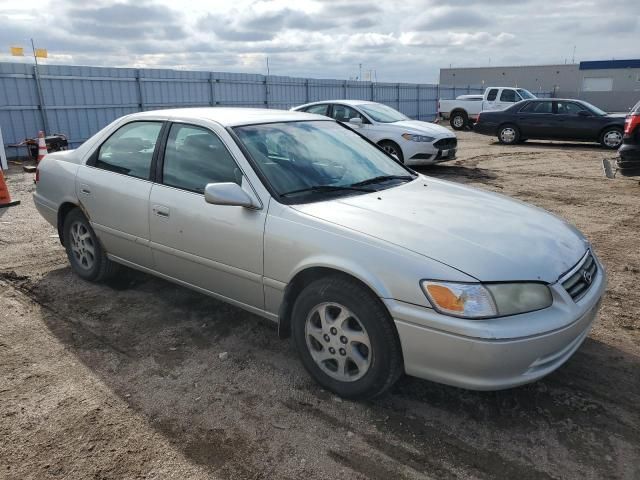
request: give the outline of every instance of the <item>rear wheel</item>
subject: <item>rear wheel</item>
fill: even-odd
[[[379,142],[379,146],[389,154],[395,157],[402,163],[404,163],[403,153],[399,146],[394,142],[386,140]]]
[[[304,366],[310,374],[320,385],[345,398],[370,398],[381,394],[390,388],[403,372],[401,348],[395,327],[384,305],[368,289],[347,277],[336,275],[317,280],[305,288],[296,299],[292,313],[292,336]]]
[[[500,143],[507,145],[512,145],[518,143],[520,139],[519,129],[514,125],[508,124],[500,127],[498,131],[498,139]]]
[[[602,133],[600,137],[600,144],[606,148],[615,149],[619,148],[622,143],[623,139],[623,130],[618,127],[610,127],[605,129]]]
[[[69,261],[74,272],[83,279],[96,282],[104,281],[116,273],[118,266],[107,258],[106,254],[90,224],[80,209],[76,208],[69,212],[65,218],[63,234],[65,248]]]
[[[451,127],[456,130],[462,130],[469,124],[468,117],[466,112],[460,111],[456,111],[451,114],[450,123]]]

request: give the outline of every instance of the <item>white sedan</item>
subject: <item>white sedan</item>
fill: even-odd
[[[412,120],[389,106],[374,102],[359,100],[332,100],[310,103],[296,107],[292,110],[328,116],[348,125],[398,159],[408,165],[428,165],[455,159],[457,146],[457,139],[454,133],[443,127],[427,122]]]

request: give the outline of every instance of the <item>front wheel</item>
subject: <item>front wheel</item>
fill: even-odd
[[[355,399],[370,398],[380,395],[391,387],[403,372],[402,352],[395,327],[386,309],[379,299],[363,286],[346,277],[337,275],[317,280],[305,288],[295,301],[292,313],[292,336],[304,366],[313,378],[322,386],[342,397]]]
[[[393,156],[397,159],[402,163],[404,163],[403,153],[399,146],[395,143],[391,141],[383,141],[378,144],[384,151]]]
[[[500,143],[507,145],[511,145],[519,143],[520,135],[518,129],[515,125],[504,125],[499,128],[498,135],[498,139]]]
[[[604,130],[601,135],[600,140],[601,145],[609,149],[618,149],[622,143],[623,139],[623,131],[618,127],[611,127]]]
[[[74,272],[85,280],[96,282],[104,281],[113,276],[117,270],[117,264],[108,259],[92,227],[80,209],[76,208],[68,213],[64,221],[63,236],[65,249],[71,266]]]

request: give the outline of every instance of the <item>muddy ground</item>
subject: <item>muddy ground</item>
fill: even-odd
[[[561,215],[585,231],[609,271],[610,280],[601,315],[589,338],[569,362],[544,380],[514,390],[488,393],[472,392],[405,377],[387,396],[368,403],[343,402],[315,385],[306,374],[288,342],[278,340],[274,326],[236,308],[147,275],[131,272],[108,285],[92,285],[72,276],[55,231],[36,213],[31,200],[33,177],[14,165],[7,177],[12,195],[23,202],[21,206],[0,210],[0,478],[183,478],[258,479],[391,478],[569,478],[573,479],[640,478],[640,185],[632,179],[607,180],[601,175],[600,160],[612,154],[595,146],[542,142],[504,148],[490,138],[462,132],[458,161],[421,171],[428,174],[513,196]]]

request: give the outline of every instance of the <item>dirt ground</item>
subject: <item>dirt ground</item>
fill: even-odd
[[[458,161],[426,169],[423,173],[512,196],[550,210],[572,222],[589,237],[611,276],[601,315],[588,339],[566,365],[540,382],[508,391],[477,393],[405,377],[384,397],[366,404],[341,400],[321,389],[306,375],[289,343],[278,339],[274,326],[233,307],[142,273],[128,272],[107,286],[83,282],[72,274],[55,232],[36,212],[31,199],[34,178],[14,164],[8,175],[9,189],[22,205],[0,211],[0,478],[16,479],[45,478],[162,478],[279,479],[369,478],[373,479],[452,478],[585,479],[640,478],[640,186],[636,179],[604,179],[600,166],[601,158],[613,155],[595,146],[532,141],[517,147],[501,147],[491,138],[462,132]]]

